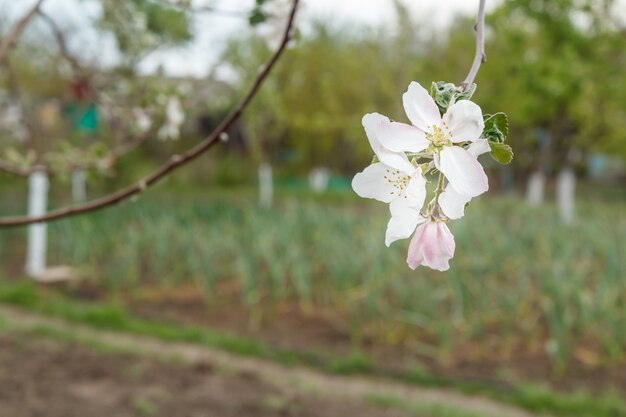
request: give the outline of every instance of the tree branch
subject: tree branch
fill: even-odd
[[[9,32],[4,40],[0,45],[0,62],[5,60],[9,52],[13,47],[21,33],[25,28],[30,20],[35,16],[44,0],[37,0],[33,6],[15,25]]]
[[[27,133],[26,138],[26,144],[29,150],[33,152],[37,158],[37,162],[39,162],[40,156],[38,150],[38,144],[36,139],[37,135],[37,129],[35,123],[32,122],[33,118],[29,116],[29,109],[27,105],[26,100],[21,93],[16,75],[14,71],[9,57],[6,57],[6,60],[0,61],[0,65],[4,66],[7,76],[8,85],[10,93],[16,101],[20,108],[21,113],[22,123],[25,128]]]
[[[293,0],[292,6],[280,45],[275,52],[256,77],[249,90],[242,100],[211,134],[197,145],[181,155],[174,155],[163,165],[153,173],[136,184],[120,190],[109,195],[78,206],[72,206],[54,210],[42,216],[35,217],[19,216],[0,218],[0,227],[11,227],[51,221],[98,210],[111,206],[126,200],[135,195],[142,193],[145,189],[159,181],[177,169],[189,163],[220,142],[227,129],[238,119],[254,97],[285,50],[292,36],[292,31],[299,0]]]
[[[118,159],[122,158],[137,148],[151,136],[146,132],[137,135],[110,150],[108,154],[100,159],[96,162],[90,161],[74,164],[68,164],[62,172],[69,173],[78,170],[94,170],[100,167],[99,162],[107,160],[112,167]],[[35,172],[45,172],[50,176],[55,176],[59,174],[59,170],[53,171],[48,167],[44,165],[36,165],[28,167],[23,167],[2,159],[0,159],[0,171],[10,175],[26,177]]]
[[[60,52],[63,57],[70,65],[74,73],[82,74],[82,69],[76,58],[75,59],[69,51],[65,37],[62,30],[52,18],[47,14],[40,10],[38,12],[39,17],[49,26],[55,38]]]
[[[107,155],[94,162],[93,161],[84,163],[74,164],[68,167],[68,173],[78,169],[83,170],[92,170],[100,168],[100,162],[107,161],[109,167],[114,166],[117,160],[125,156],[137,148],[150,137],[150,133],[146,132],[137,135],[123,143],[112,149],[110,151]]]
[[[461,85],[462,90],[465,91],[473,84],[478,73],[482,63],[486,62],[484,35],[485,17],[485,10],[486,0],[480,0],[478,13],[475,26],[476,36],[476,51],[473,63],[467,76]]]
[[[27,168],[23,168],[19,166],[3,160],[0,160],[0,171],[13,175],[17,176],[26,177],[33,171]]]

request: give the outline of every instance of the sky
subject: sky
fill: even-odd
[[[244,19],[212,14],[205,14],[194,21],[197,29],[195,39],[184,47],[171,50],[157,50],[146,58],[139,67],[141,72],[150,73],[162,66],[170,75],[204,77],[218,60],[220,48],[224,40],[242,30],[250,30]],[[102,39],[100,35],[89,29],[84,16],[96,16],[100,10],[88,0],[45,0],[43,6],[44,11],[55,18],[65,29],[77,31],[79,40],[69,46],[74,49],[81,48],[81,54],[102,62],[111,62],[115,60],[113,39]],[[386,25],[393,20],[393,0],[303,0],[299,18],[304,21],[321,17],[348,24]],[[438,25],[447,25],[457,13],[474,14],[479,0],[403,0],[414,16]],[[197,5],[211,5],[224,10],[251,10],[255,0],[192,0]],[[13,20],[17,18],[33,4],[35,0],[0,0],[0,8]]]
[[[215,45],[216,39],[224,39],[229,35],[246,28],[246,24],[240,20],[211,15],[202,18],[198,23],[199,32],[197,41],[180,51],[176,53],[178,59],[172,59],[171,53],[157,52],[147,59],[141,69],[150,71],[162,64],[170,73],[183,73],[202,74],[214,63],[214,59],[210,60],[195,58],[205,56],[207,50],[211,50],[211,46]],[[300,19],[306,21],[317,17],[330,18],[339,22],[375,25],[382,25],[392,20],[393,16],[393,0],[302,0]],[[427,15],[434,22],[445,24],[449,22],[456,13],[471,13],[477,6],[478,1],[466,0],[440,0],[436,1],[416,0],[404,0],[413,14],[422,16]],[[240,0],[212,1],[219,8],[230,10],[250,10],[255,1]]]

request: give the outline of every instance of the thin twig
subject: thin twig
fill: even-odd
[[[35,159],[39,159],[38,144],[36,139],[37,135],[37,129],[36,125],[33,121],[34,119],[31,115],[25,98],[21,93],[16,75],[9,57],[1,62],[0,60],[0,65],[2,65],[6,71],[9,90],[11,94],[19,106],[21,113],[22,123],[26,130],[26,143],[29,150],[34,153],[37,158]]]
[[[63,57],[70,65],[74,73],[82,74],[83,70],[77,60],[69,51],[65,37],[64,33],[55,21],[47,14],[40,10],[39,9],[38,13],[41,18],[50,28],[55,38],[60,52]]]
[[[0,171],[7,173],[12,175],[25,177],[31,174],[31,168],[23,168],[19,166],[3,160],[0,160]]]
[[[98,161],[89,161],[85,162],[68,164],[62,172],[69,173],[78,170],[92,170],[100,168],[101,161],[108,161],[110,166],[114,165],[117,160],[125,156],[137,148],[151,136],[146,132],[137,135],[109,151],[107,155],[98,159]],[[39,172],[44,171],[50,176],[54,176],[59,174],[59,170],[52,171],[44,165],[40,165],[28,167],[22,167],[8,161],[0,159],[0,171],[16,176],[26,177],[37,171]]]
[[[478,73],[482,63],[486,62],[484,33],[485,21],[485,10],[486,0],[480,0],[478,13],[475,26],[476,36],[476,52],[472,66],[467,76],[461,85],[462,90],[465,91],[473,84]]]
[[[89,170],[100,169],[102,161],[106,161],[108,167],[114,166],[118,159],[122,158],[140,146],[140,145],[151,137],[149,133],[145,132],[137,135],[116,147],[111,150],[106,156],[100,158],[96,161],[91,161],[75,164],[68,166],[67,172],[72,172],[78,169],[83,170]]]
[[[299,0],[293,0],[292,6],[280,45],[272,56],[257,76],[249,90],[242,100],[235,108],[210,135],[197,145],[181,155],[174,155],[162,166],[153,173],[136,184],[82,205],[66,207],[54,210],[42,216],[35,217],[19,216],[0,218],[0,227],[12,227],[51,221],[98,210],[111,206],[126,200],[135,195],[142,193],[145,189],[161,180],[175,170],[189,163],[220,142],[223,133],[238,119],[254,97],[285,50],[292,37],[292,31]]]
[[[44,0],[37,0],[33,6],[15,25],[9,32],[4,40],[0,45],[0,61],[4,61],[6,58],[9,52],[13,47],[21,33],[25,28],[30,20],[36,15],[40,7]]]

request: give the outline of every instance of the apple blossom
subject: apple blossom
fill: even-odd
[[[148,131],[152,125],[152,120],[149,115],[144,109],[139,107],[133,108],[133,113],[135,120],[136,125],[139,131],[143,133]]]
[[[458,219],[464,216],[465,205],[468,204],[472,198],[471,196],[458,193],[452,186],[448,185],[439,197],[438,202],[443,214],[450,219]],[[471,143],[467,150],[470,154],[476,158],[481,155],[491,151],[488,141],[484,139],[480,139]]]
[[[166,120],[162,127],[159,130],[158,135],[159,139],[164,140],[170,139],[175,140],[179,139],[180,135],[180,130],[185,118],[185,116],[180,102],[177,97],[174,96],[169,98],[166,107]]]
[[[416,269],[418,266],[423,265],[439,271],[445,271],[449,269],[449,261],[454,256],[455,248],[455,242],[454,237],[447,226],[445,222],[429,220],[421,224],[417,229],[411,241],[409,248],[407,262],[411,269]]]
[[[423,206],[426,195],[426,183],[421,168],[413,165],[404,153],[390,151],[382,140],[388,136],[380,135],[389,123],[389,119],[379,114],[368,114],[363,117],[362,122],[371,146],[375,154],[380,162],[375,163],[366,168],[363,172],[357,174],[352,181],[352,187],[359,196],[378,200],[389,204],[398,199],[404,199],[409,206],[419,209]]]
[[[469,100],[475,89],[475,85],[463,89],[442,81],[433,85],[432,97],[418,82],[412,82],[403,97],[404,108],[411,124],[392,121],[376,112],[363,116],[363,123],[369,143],[375,154],[375,161],[363,171],[357,174],[352,181],[352,187],[359,196],[378,200],[388,204],[391,216],[387,226],[385,244],[389,247],[393,242],[413,236],[410,244],[407,262],[412,269],[422,265],[441,271],[449,270],[449,262],[455,251],[454,237],[446,224],[449,220],[464,217],[466,204],[489,189],[488,179],[477,157],[489,151],[496,161],[508,163],[512,158],[511,148],[503,143],[508,133],[508,120],[503,113],[484,116],[479,106]],[[425,174],[438,174],[435,188],[430,191],[434,196],[425,207],[426,196],[429,192]]]

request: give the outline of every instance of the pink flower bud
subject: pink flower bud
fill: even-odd
[[[409,248],[407,262],[410,268],[415,269],[420,265],[426,266],[439,271],[445,271],[449,269],[449,260],[454,256],[455,248],[455,242],[454,237],[447,226],[444,222],[429,220],[418,227],[411,241]]]

